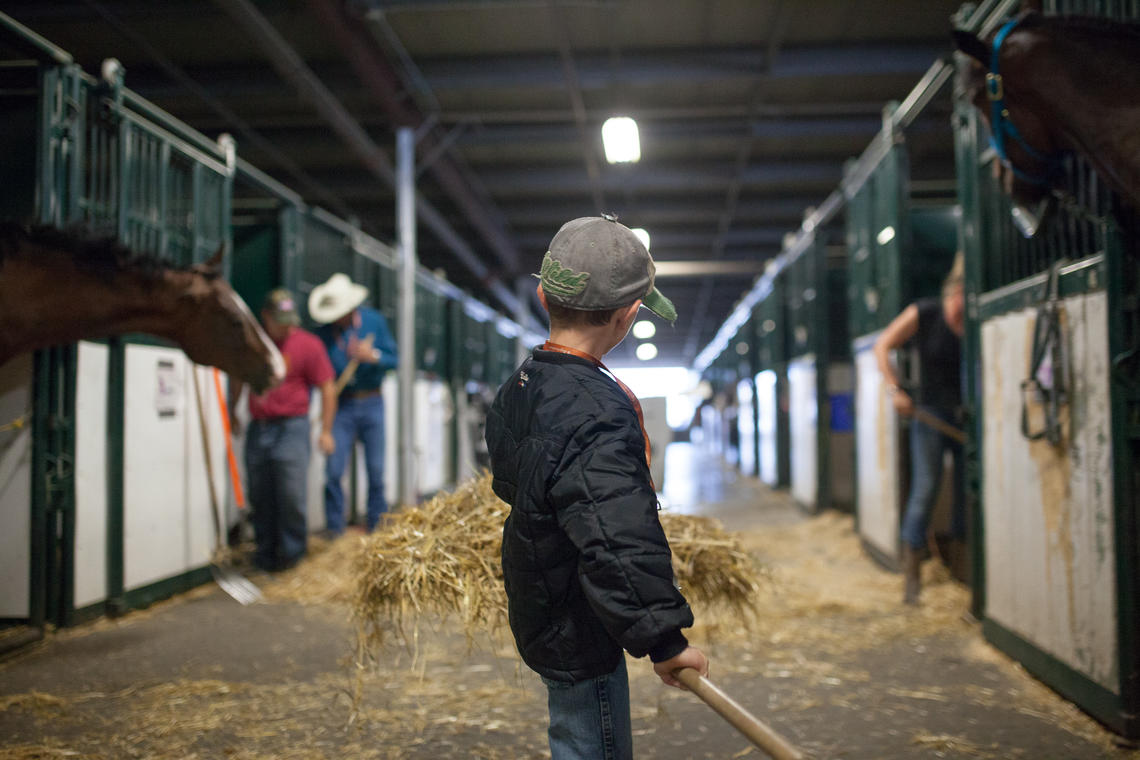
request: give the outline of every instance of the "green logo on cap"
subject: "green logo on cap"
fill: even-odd
[[[544,257],[540,271],[540,278],[544,291],[557,296],[568,297],[577,295],[584,291],[590,276],[589,272],[579,273],[569,268],[564,266],[547,252]]]

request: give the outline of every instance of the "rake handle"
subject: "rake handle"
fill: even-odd
[[[739,731],[755,745],[775,760],[804,760],[805,755],[725,693],[694,669],[685,667],[674,671],[674,676],[730,724]]]
[[[964,431],[951,425],[934,415],[916,406],[914,409],[914,416],[920,422],[944,434],[959,443],[966,443],[966,435]]]

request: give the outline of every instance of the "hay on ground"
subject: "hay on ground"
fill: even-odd
[[[457,616],[468,636],[502,630],[508,617],[500,560],[502,526],[510,508],[493,494],[489,473],[460,485],[454,492],[441,494],[421,506],[393,514],[365,541],[355,569],[354,616],[370,646],[381,643],[393,632],[405,641],[411,640],[423,620]],[[673,551],[676,581],[694,608],[724,609],[746,617],[754,608],[753,599],[762,582],[760,563],[712,518],[662,513],[661,521]]]

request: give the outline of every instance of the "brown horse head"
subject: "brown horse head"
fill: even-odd
[[[261,392],[279,383],[285,376],[285,363],[279,351],[262,328],[249,308],[221,275],[222,248],[211,259],[184,272],[169,271],[167,277],[183,279],[177,312],[185,319],[176,341],[192,360],[200,364],[216,366],[250,384],[255,392]]]
[[[959,86],[963,96],[979,110],[990,129],[992,146],[997,158],[992,165],[995,178],[1014,202],[1013,219],[1025,236],[1033,236],[1049,209],[1053,196],[1053,184],[1059,174],[1061,147],[1042,111],[1034,106],[1033,82],[1038,78],[1033,75],[1034,49],[1041,44],[1041,36],[1033,32],[1042,19],[1037,13],[1026,12],[996,30],[984,40],[964,30],[953,30],[956,47],[969,57],[966,68],[960,73]]]

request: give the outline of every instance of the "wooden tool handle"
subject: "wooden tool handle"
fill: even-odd
[[[951,425],[934,415],[917,406],[914,409],[914,416],[920,422],[944,434],[959,443],[965,443],[966,439],[966,435],[964,431]]]
[[[750,713],[693,668],[683,668],[673,672],[675,677],[697,696],[760,749],[776,760],[804,760],[805,756],[785,739]]]
[[[335,392],[339,395],[353,378],[360,364],[360,359],[353,358],[348,363],[335,382]],[[372,346],[375,336],[369,333],[361,342],[366,349]]]

